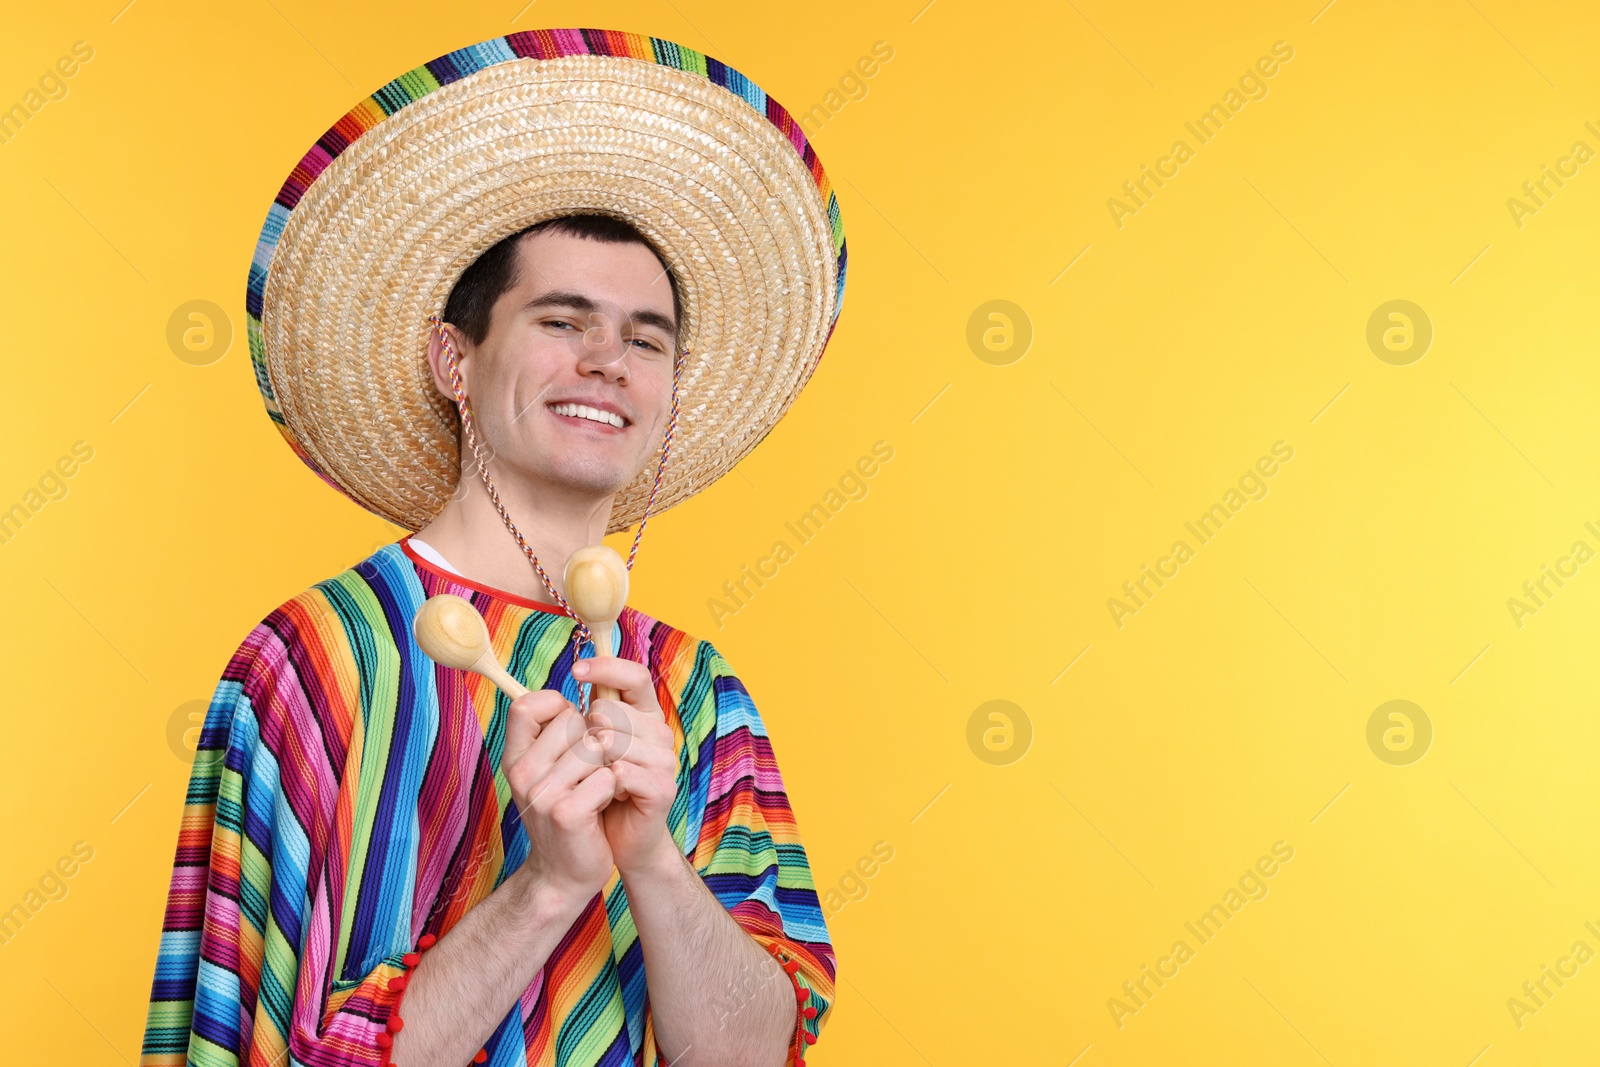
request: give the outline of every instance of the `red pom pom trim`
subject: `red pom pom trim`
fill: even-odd
[[[817,1013],[814,1007],[807,1006],[797,1012],[795,1033],[789,1048],[786,1063],[792,1062],[795,1067],[804,1067],[803,1053],[806,1047],[816,1041],[816,1036],[805,1029],[805,1020],[815,1017]],[[766,949],[779,960],[783,970],[788,976],[794,988],[797,1004],[804,1004],[811,992],[801,984],[798,977],[799,963],[785,954],[777,944],[767,944]]]
[[[409,983],[409,975],[402,973],[389,978],[386,984],[387,989],[397,994],[385,1025],[385,1032],[380,1032],[375,1039],[377,1046],[385,1051],[383,1062],[386,1067],[397,1067],[388,1055],[393,1041],[391,1034],[398,1033],[404,1028],[404,1021],[399,1014],[404,992]],[[406,952],[402,957],[402,965],[413,969],[420,961],[420,951],[425,951],[437,943],[437,936],[428,932],[420,937],[418,943],[419,951]],[[474,1060],[478,1063],[485,1062],[481,1059]]]
[[[385,1032],[380,1032],[375,1039],[379,1048],[386,1050],[384,1061],[385,1067],[396,1067],[396,1063],[388,1058],[387,1051],[393,1047],[391,1033],[399,1033],[405,1024],[399,1014],[404,991],[409,983],[408,974],[400,974],[389,978],[386,988],[399,994],[390,1010]],[[418,941],[419,951],[408,952],[402,956],[402,963],[408,967],[414,967],[420,962],[420,951],[426,951],[435,945],[439,939],[433,933],[422,934]],[[471,1061],[472,1064],[484,1064],[488,1058],[487,1048],[480,1048]]]

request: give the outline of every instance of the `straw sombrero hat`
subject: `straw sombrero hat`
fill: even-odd
[[[282,185],[261,232],[247,286],[247,329],[254,372],[269,415],[301,459],[324,480],[363,507],[412,532],[425,526],[449,500],[460,474],[458,410],[434,388],[426,363],[430,315],[440,314],[457,278],[478,256],[501,239],[542,220],[577,213],[612,215],[632,223],[662,251],[678,278],[689,357],[683,368],[681,417],[653,514],[688,498],[734,467],[781,419],[817,366],[840,312],[847,255],[837,201],[825,172],[794,117],[738,71],[682,45],[642,35],[593,28],[519,32],[449,53],[399,77],[356,106],[318,139]],[[608,533],[640,520],[656,473],[649,466],[617,495]]]

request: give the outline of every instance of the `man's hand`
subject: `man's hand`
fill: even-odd
[[[532,691],[511,702],[501,764],[531,844],[525,863],[456,922],[407,976],[403,1030],[392,1035],[391,1064],[466,1064],[490,1036],[612,875],[613,863],[598,813],[612,797],[617,782],[577,711],[557,691]]]
[[[526,864],[534,881],[552,890],[559,898],[585,901],[604,888],[615,863],[599,813],[611,801],[618,782],[614,771],[606,766],[595,732],[588,730],[580,712],[557,691],[538,689],[511,701],[501,764],[531,844]]]
[[[624,874],[681,857],[665,822],[676,796],[679,764],[675,735],[660,707],[649,671],[643,664],[615,657],[602,656],[578,661],[572,672],[579,681],[610,686],[618,691],[621,701],[601,700],[591,702],[589,719],[620,790],[627,794],[605,808],[602,817],[605,834],[617,869]]]

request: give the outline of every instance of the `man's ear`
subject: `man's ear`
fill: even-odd
[[[443,397],[453,404],[456,399],[448,368],[445,349],[441,339],[438,325],[430,324],[427,358],[435,387]],[[464,391],[468,390],[468,357],[470,353],[469,343],[457,328],[446,323],[443,328],[449,332],[456,357],[457,369]]]

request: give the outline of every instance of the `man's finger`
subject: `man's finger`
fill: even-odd
[[[632,762],[621,761],[610,766],[619,787],[636,798],[648,798],[655,801],[663,801],[667,798],[665,793],[652,777],[648,770]]]
[[[527,784],[529,806],[547,794],[553,797],[571,789],[595,770],[607,765],[597,740],[584,729],[582,719],[574,709],[562,713],[520,759],[516,765],[507,765],[507,775]]]
[[[678,770],[678,760],[675,752],[660,746],[646,744],[634,739],[631,744],[624,738],[619,737],[604,745],[603,755],[609,765],[616,767],[625,763],[668,776],[675,776]]]
[[[600,699],[592,702],[588,718],[590,732],[597,734],[605,745],[605,753],[608,763],[629,751],[635,743],[638,726],[643,717],[637,711],[626,704],[608,699]]]
[[[572,791],[574,798],[581,802],[583,810],[597,812],[605,808],[612,800],[619,790],[614,773],[609,767],[595,767]]]
[[[599,699],[593,703],[590,718],[591,726],[605,726],[630,733],[629,744],[660,748],[675,757],[678,749],[677,734],[663,716],[652,711],[648,712],[625,703]]]
[[[542,727],[570,704],[559,692],[554,690],[535,690],[524,694],[510,702],[506,726],[506,738],[503,750],[503,761],[515,762],[529,747],[542,731]]]
[[[577,680],[610,687],[618,691],[621,700],[638,708],[653,708],[658,706],[657,695],[648,668],[637,662],[612,656],[598,656],[578,661],[572,670]]]

